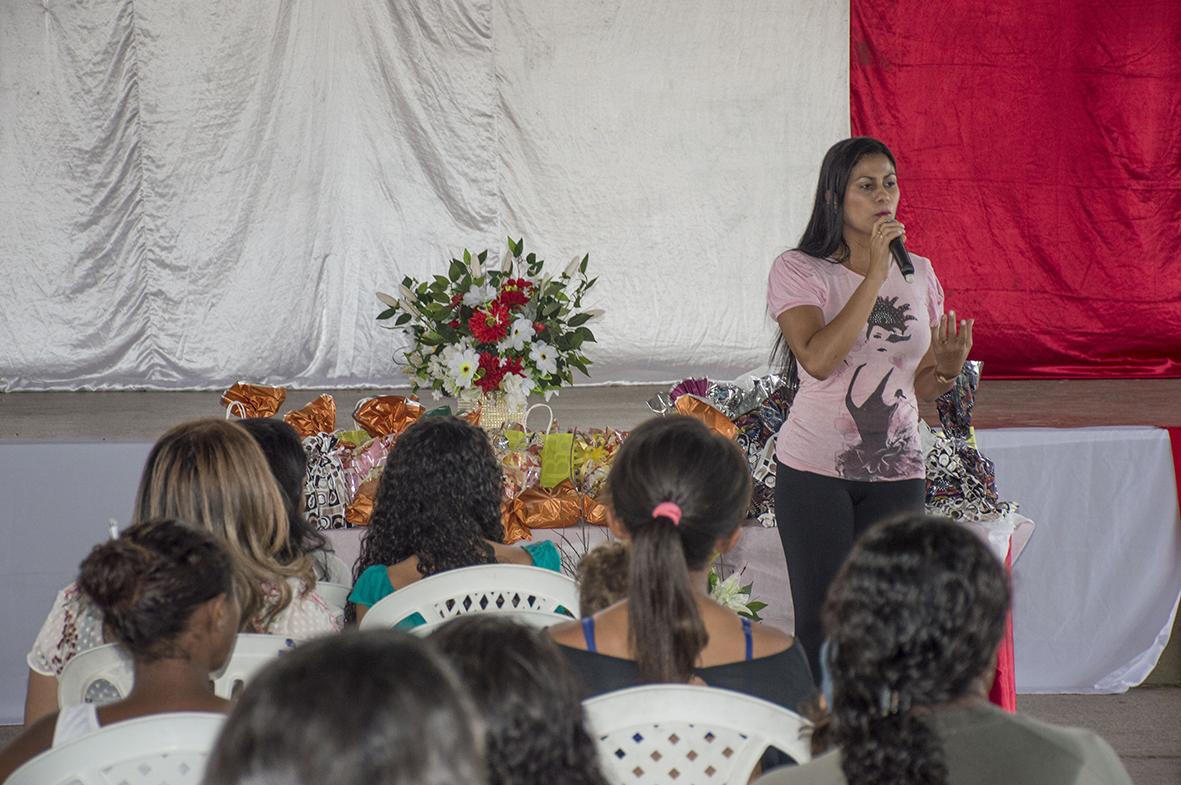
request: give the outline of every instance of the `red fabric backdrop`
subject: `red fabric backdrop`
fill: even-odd
[[[982,3],[976,0],[851,0],[851,117],[853,132],[882,138],[897,156],[902,199],[899,216],[908,226],[908,247],[932,259],[956,313],[977,318],[973,358],[983,360],[989,378],[1181,377],[1181,3],[1176,0],[1002,0]]]

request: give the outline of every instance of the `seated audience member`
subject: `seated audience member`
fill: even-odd
[[[625,542],[613,541],[601,545],[589,551],[578,564],[578,578],[580,607],[579,617],[588,617],[625,598],[627,592],[628,550]]]
[[[233,566],[234,594],[241,608],[240,631],[279,634],[302,639],[340,629],[341,613],[327,605],[312,589],[315,582],[310,559],[301,553],[284,564],[278,556],[288,551],[289,525],[281,494],[258,445],[241,426],[223,420],[211,419],[186,423],[169,430],[155,444],[148,457],[140,483],[132,523],[153,519],[174,519],[212,533],[228,553]],[[60,591],[27,659],[30,670],[26,706],[26,724],[56,709],[57,675],[74,654],[107,643],[101,613],[84,597],[75,583]]]
[[[394,630],[352,631],[304,644],[267,665],[243,690],[209,758],[203,785],[404,785],[484,785],[483,728],[455,675],[428,642]]]
[[[281,420],[268,418],[250,418],[238,421],[260,446],[282,494],[289,523],[288,549],[279,555],[280,561],[285,564],[304,554],[311,559],[316,580],[349,586],[352,582],[351,569],[334,554],[325,536],[314,528],[303,514],[307,456],[297,433],[291,426]]]
[[[549,628],[591,695],[652,682],[695,682],[746,693],[795,710],[814,689],[805,656],[789,635],[766,625],[755,624],[718,604],[708,596],[707,568],[712,553],[728,551],[737,541],[751,492],[751,476],[743,455],[732,441],[712,433],[696,419],[677,416],[649,420],[634,430],[620,448],[607,481],[609,527],[618,538],[627,540],[630,555],[626,599],[579,621]]]
[[[504,478],[484,430],[453,417],[427,417],[418,421],[399,436],[383,471],[374,509],[354,570],[355,582],[348,611],[359,622],[370,607],[394,591],[427,576],[457,568],[494,563],[532,565],[557,571],[561,568],[559,554],[552,542],[543,541],[519,547],[505,546],[501,510]],[[417,613],[397,626],[416,626],[425,622]]]
[[[942,518],[913,516],[887,521],[868,530],[856,545],[829,590],[822,618],[828,641],[822,664],[831,678],[830,714],[819,722],[813,746],[833,745],[831,749],[804,766],[773,772],[758,780],[758,785],[996,785],[1070,785],[1086,783],[1131,784],[1119,760],[1105,741],[1087,730],[1057,727],[999,709],[988,702],[987,693],[1003,631],[1010,593],[1003,566],[982,541],[963,526]]]
[[[209,675],[224,665],[231,652],[239,623],[239,609],[232,593],[232,565],[227,554],[211,534],[168,520],[143,522],[128,528],[120,537],[95,547],[81,565],[77,585],[84,596],[100,613],[114,640],[126,647],[134,661],[134,685],[129,695],[117,702],[99,707],[90,702],[67,707],[36,720],[0,754],[0,781],[37,754],[114,723],[146,715],[171,712],[227,712],[230,704],[214,695]]]
[[[489,785],[608,785],[600,771],[596,747],[586,729],[578,685],[564,660],[547,633],[498,614],[470,614],[450,621],[432,634],[430,639],[458,672],[464,689],[473,699],[486,727],[486,751]]]

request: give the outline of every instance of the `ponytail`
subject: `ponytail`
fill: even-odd
[[[629,609],[629,644],[643,679],[652,682],[687,682],[692,676],[695,665],[709,638],[698,609],[678,528],[668,516],[659,516],[632,532],[628,585]]]

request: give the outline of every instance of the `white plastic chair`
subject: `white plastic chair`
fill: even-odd
[[[772,745],[802,763],[811,758],[808,737],[811,723],[778,705],[740,693],[703,686],[661,684],[629,688],[585,700],[588,728],[597,745],[601,766],[606,778],[615,785],[647,785],[679,783],[745,785],[766,748]]]
[[[392,627],[416,613],[420,614],[428,625],[472,612],[507,612],[530,611],[559,615],[559,621],[572,619],[578,608],[578,588],[574,580],[560,573],[532,566],[501,564],[493,564],[454,569],[424,578],[394,592],[373,605],[359,624],[362,629]],[[564,608],[571,615],[563,615],[559,608]]]
[[[351,587],[343,584],[334,583],[323,581],[318,581],[315,585],[314,590],[329,606],[343,610],[347,603],[349,594],[351,593]]]
[[[78,704],[86,700],[88,692],[98,683],[105,682],[113,688],[104,703],[122,699],[129,694],[133,684],[133,662],[129,653],[119,644],[107,644],[80,653],[67,663],[59,678],[59,707]],[[233,652],[223,669],[212,676],[215,694],[226,699],[233,697],[240,688],[258,669],[277,656],[293,648],[297,642],[293,639],[278,635],[239,633],[236,638]]]
[[[542,629],[564,622],[571,621],[571,617],[563,614],[532,610],[506,611],[497,611],[501,615],[507,617],[531,627]],[[407,631],[414,635],[424,637],[429,635],[442,626],[449,622],[452,618],[447,618],[414,627]]]
[[[4,785],[197,785],[203,776],[207,758],[225,719],[223,715],[207,713],[174,713],[154,715],[116,723],[38,755],[11,774]]]

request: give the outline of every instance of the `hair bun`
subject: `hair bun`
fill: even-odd
[[[143,579],[158,558],[139,545],[122,538],[118,538],[96,546],[82,563],[77,583],[79,587],[104,614],[133,606],[137,599]]]

